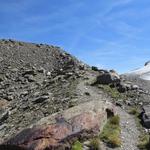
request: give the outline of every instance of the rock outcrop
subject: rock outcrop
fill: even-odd
[[[26,129],[22,131],[18,134],[2,144],[1,143],[0,149],[8,148],[6,149],[9,150],[15,146],[17,149],[34,150],[42,150],[61,149],[59,150],[71,149],[71,147],[72,143],[78,139],[83,140],[91,138],[98,135],[102,129],[110,114],[114,114],[116,113],[115,108],[111,103],[104,103],[100,101],[91,101],[93,102],[88,102],[74,107],[64,111],[60,113],[57,113],[47,117],[41,119],[36,125],[32,125],[31,128]]]
[[[94,84],[116,84],[120,83],[120,77],[115,71],[111,70],[110,71],[104,70],[99,70],[99,75],[98,75],[96,80]]]
[[[148,106],[143,106],[142,111],[140,115],[142,125],[146,128],[150,129],[150,105],[146,105]]]

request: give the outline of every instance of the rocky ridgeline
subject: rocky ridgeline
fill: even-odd
[[[12,40],[1,40],[0,43],[0,140],[6,139],[21,129],[52,113],[57,112],[60,110],[66,109],[75,104],[70,100],[75,97],[76,91],[76,86],[79,78],[84,72],[84,70],[87,66],[83,64],[67,53],[62,50],[58,47],[51,46],[40,44],[34,44],[21,42],[17,42]]]

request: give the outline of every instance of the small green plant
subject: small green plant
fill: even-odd
[[[93,138],[90,142],[90,149],[93,150],[101,150],[100,144],[100,140],[97,136],[97,138]]]
[[[112,146],[110,147],[120,147],[121,145],[120,132],[121,134],[120,123],[120,119],[118,115],[115,116],[110,118],[104,127],[102,133],[100,134],[100,138],[105,142],[110,145]]]
[[[117,116],[112,116],[114,117],[110,118],[109,122],[110,120],[110,124],[118,126],[120,125],[120,119],[119,115],[115,115]]]
[[[150,140],[149,142],[150,138],[148,134],[144,134],[140,136],[139,139],[138,147],[139,149],[148,150],[150,149]]]
[[[129,114],[136,115],[140,114],[139,113],[138,109],[135,107],[134,107],[129,110]]]
[[[101,88],[112,97],[112,98],[118,100],[116,99],[120,99],[123,98],[123,94],[119,93],[119,92],[116,88],[112,88],[108,85],[103,85],[98,88]]]
[[[72,146],[72,150],[83,150],[82,145],[80,142],[81,141],[76,141]]]
[[[88,83],[88,85],[94,86],[97,85],[97,79],[95,78],[93,79],[91,79]]]

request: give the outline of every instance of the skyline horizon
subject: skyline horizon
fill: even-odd
[[[59,47],[61,48],[59,49],[61,49],[72,55],[74,57],[80,61],[90,66],[95,66],[99,68],[99,69],[114,70],[118,72],[120,74],[124,74],[129,72],[134,71],[138,69],[139,69],[145,65],[145,63],[149,62],[150,60],[150,59],[148,60],[144,60],[146,61],[142,63],[144,64],[140,64],[142,65],[136,67],[136,68],[131,67],[131,69],[126,71],[127,72],[120,72],[117,70],[108,66],[108,68],[105,68],[99,65],[96,65],[90,64],[87,62],[86,62],[73,54],[68,50],[64,49],[65,48],[58,46],[60,45],[55,45],[45,42],[47,43],[42,42],[44,43],[29,41],[24,41],[17,39],[13,39],[15,38],[11,39],[13,38],[0,38],[0,40],[13,40],[18,42],[22,42],[36,44],[45,44],[54,46]]]
[[[139,67],[143,65],[146,61],[150,60],[150,44],[150,27],[150,1],[146,0],[141,1],[139,0],[118,0],[98,1],[82,0],[84,1],[76,0],[67,0],[63,1],[55,0],[45,0],[44,2],[41,0],[36,1],[36,0],[7,0],[3,1],[0,1],[0,38],[8,39],[8,38],[22,41],[38,43],[46,43],[58,46],[62,48],[79,59],[87,63],[88,64],[102,68],[112,69],[116,70],[121,74]]]

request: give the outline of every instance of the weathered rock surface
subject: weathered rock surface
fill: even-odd
[[[112,70],[108,71],[104,70],[99,70],[99,75],[98,75],[96,80],[95,83],[96,84],[110,84],[115,83],[116,84],[120,82],[120,78],[118,74],[114,71]]]
[[[148,106],[143,106],[143,107],[142,111],[140,115],[141,121],[144,127],[150,129],[150,105],[146,105]]]
[[[61,113],[57,113],[53,115],[43,118],[34,126],[30,128],[24,130],[17,135],[6,142],[3,143],[0,147],[0,149],[4,147],[4,146],[10,148],[14,146],[15,146],[19,149],[23,148],[27,150],[41,150],[62,149],[66,149],[66,148],[70,149],[73,142],[78,139],[87,139],[94,136],[98,135],[107,120],[108,115],[107,111],[112,112],[112,114],[116,114],[115,107],[110,103],[104,103],[100,101],[93,101],[91,102],[87,102],[69,109]]]

